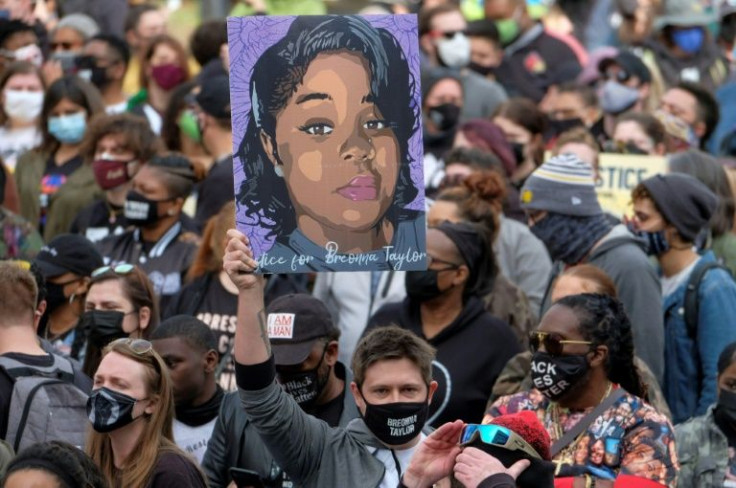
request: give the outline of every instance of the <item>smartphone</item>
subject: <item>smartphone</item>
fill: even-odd
[[[265,488],[263,481],[259,474],[251,470],[242,469],[234,467],[230,467],[229,472],[232,479],[238,488]]]

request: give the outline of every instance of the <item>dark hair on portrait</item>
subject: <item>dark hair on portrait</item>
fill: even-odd
[[[396,226],[402,221],[414,218],[413,212],[403,209],[416,198],[418,192],[411,179],[411,158],[409,154],[409,140],[418,129],[419,109],[414,99],[415,82],[400,44],[388,30],[371,26],[367,21],[357,16],[312,17],[302,16],[295,19],[285,37],[265,51],[255,64],[250,82],[251,109],[245,134],[237,155],[243,165],[245,179],[237,194],[238,202],[247,208],[246,216],[255,220],[256,225],[269,231],[268,235],[286,240],[296,227],[295,211],[284,180],[275,173],[274,167],[264,150],[260,135],[261,130],[274,141],[277,117],[301,83],[310,64],[320,54],[345,51],[356,53],[364,58],[369,66],[371,94],[383,118],[387,120],[396,137],[400,154],[399,169],[394,200],[385,217]]]

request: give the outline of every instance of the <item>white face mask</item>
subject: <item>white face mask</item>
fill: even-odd
[[[15,60],[22,61],[27,61],[39,68],[43,63],[43,55],[41,50],[36,44],[31,44],[20,48],[14,51]]]
[[[461,68],[467,66],[470,60],[470,54],[471,48],[469,39],[462,32],[458,32],[450,39],[442,38],[438,40],[437,45],[438,55],[441,60],[447,67],[454,68]]]
[[[41,91],[36,92],[30,91],[23,91],[7,89],[4,92],[4,97],[3,108],[6,114],[9,118],[18,120],[22,122],[29,122],[34,120],[40,115],[44,99],[44,93]]]

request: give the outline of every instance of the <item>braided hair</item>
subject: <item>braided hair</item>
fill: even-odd
[[[567,307],[574,312],[580,323],[580,334],[594,345],[606,345],[608,349],[608,356],[604,365],[608,379],[613,382],[618,384],[630,393],[646,400],[648,399],[647,390],[634,363],[634,348],[631,324],[620,301],[610,296],[601,294],[582,294],[568,296],[559,300],[556,304]]]

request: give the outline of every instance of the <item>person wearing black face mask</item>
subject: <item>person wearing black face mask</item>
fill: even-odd
[[[736,330],[723,318],[736,314],[736,285],[727,269],[719,269],[715,255],[709,250],[700,255],[696,252],[694,243],[701,230],[707,226],[717,207],[718,197],[703,183],[688,174],[674,173],[646,178],[632,192],[634,215],[631,225],[635,233],[648,243],[649,254],[655,256],[660,266],[663,299],[662,310],[665,321],[665,376],[662,385],[675,422],[680,423],[694,416],[704,414],[715,399],[717,391],[715,357],[725,345],[736,340]],[[693,288],[697,296],[694,304],[688,297],[688,288]]]
[[[488,410],[483,421],[487,423],[498,416],[528,410],[538,413],[552,442],[551,449],[552,460],[557,464],[556,481],[567,486],[589,486],[593,480],[598,487],[628,486],[645,486],[651,481],[670,487],[675,487],[678,468],[673,429],[666,416],[647,403],[647,393],[634,362],[631,325],[621,303],[609,295],[583,294],[567,296],[554,304],[542,318],[539,328],[530,335],[530,345],[533,353],[531,371],[533,389],[498,399]],[[587,448],[596,444],[603,447],[602,451]]]
[[[429,195],[438,188],[444,175],[444,164],[442,160],[445,153],[452,148],[456,133],[458,129],[463,102],[463,89],[461,81],[456,76],[444,71],[438,71],[427,81],[423,80],[422,104],[423,121],[422,126],[424,150],[424,169],[425,187]]]
[[[481,298],[490,292],[493,278],[497,273],[491,251],[488,230],[480,225],[467,223],[452,223],[445,221],[427,231],[428,271],[406,272],[407,298],[402,302],[385,305],[370,319],[366,332],[392,323],[418,334],[438,350],[434,376],[439,384],[433,407],[430,412],[429,424],[438,426],[448,421],[459,419],[472,423],[480,420],[492,387],[505,363],[521,349],[510,325],[488,314]],[[469,355],[467,348],[469,344],[484,344],[482,348]]]
[[[46,308],[39,327],[42,334],[60,352],[66,355],[72,355],[78,324],[84,308],[85,295],[88,291],[91,273],[103,264],[102,258],[91,242],[82,236],[71,234],[62,234],[51,240],[36,257],[34,261],[46,281]],[[79,358],[79,354],[74,354],[74,358]]]
[[[83,50],[84,60],[89,64],[80,66],[80,70],[88,70],[90,74],[90,81],[100,90],[107,114],[118,114],[126,111],[128,99],[123,90],[123,80],[125,76],[130,58],[130,51],[125,41],[111,34],[98,34],[89,39],[85,44]]]
[[[127,337],[148,339],[159,323],[159,311],[152,285],[145,272],[141,268],[128,264],[121,264],[116,266],[104,266],[92,272],[92,276],[85,302],[85,311],[80,318],[79,332],[72,347],[72,352],[83,351],[84,360],[83,371],[92,377],[99,364],[101,352],[106,345],[119,338]]]
[[[554,263],[553,274],[547,283],[552,282],[565,267],[586,263],[599,267],[613,279],[634,326],[634,339],[638,354],[652,370],[659,382],[664,374],[664,334],[660,287],[657,277],[644,252],[642,242],[629,232],[625,225],[615,223],[605,215],[598,201],[592,167],[574,154],[568,153],[552,157],[528,177],[521,191],[521,206],[527,212],[530,231],[545,244]],[[542,314],[550,305],[549,285],[542,303]]]
[[[710,406],[705,414],[676,426],[677,452],[681,468],[678,480],[681,486],[728,486],[736,477],[736,461],[734,453],[736,446],[736,341],[725,346],[717,360],[718,376],[718,394],[716,402]],[[706,460],[714,466],[709,470],[698,469]]]
[[[283,389],[292,396],[302,410],[334,427],[344,427],[358,415],[354,400],[346,391],[352,379],[352,373],[347,367],[337,360],[340,331],[333,323],[331,315],[324,305],[317,299],[305,294],[289,294],[275,300],[267,307],[268,330],[274,356],[277,380]],[[290,480],[276,464],[242,409],[239,396],[234,392],[225,396],[221,415],[214,428],[202,465],[213,488],[225,488],[229,482],[228,466],[235,466],[257,472],[272,485],[286,486]],[[241,437],[246,440],[245,446],[239,442]]]
[[[235,338],[234,354],[241,407],[269,447],[270,451],[295,484],[306,488],[351,486],[392,487],[397,486],[419,444],[426,438],[425,421],[437,384],[432,378],[433,348],[414,334],[398,327],[382,327],[366,335],[357,346],[352,363],[355,380],[350,383],[351,394],[362,418],[353,420],[346,428],[332,428],[311,418],[276,381],[276,371],[268,335],[289,335],[289,315],[277,318],[264,312],[263,277],[252,273],[258,266],[245,234],[231,228],[223,265],[230,278],[239,290],[238,317]],[[298,313],[290,317],[298,321]]]
[[[124,215],[132,228],[122,234],[109,236],[97,243],[97,247],[108,262],[137,264],[150,276],[156,293],[160,298],[160,306],[165,309],[169,298],[178,292],[197,250],[198,236],[186,230],[185,219],[182,210],[185,200],[190,194],[197,176],[189,160],[177,153],[169,153],[152,159],[139,170],[133,179],[131,189],[127,195],[124,208]]]

